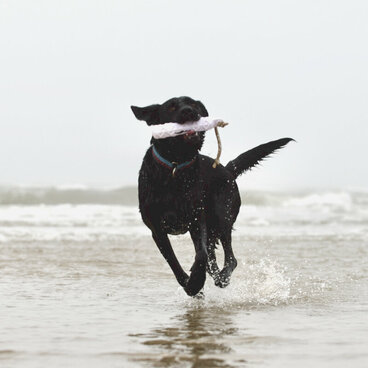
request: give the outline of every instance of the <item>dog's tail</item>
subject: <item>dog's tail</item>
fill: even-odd
[[[234,178],[236,178],[243,173],[259,164],[262,160],[279,149],[284,147],[288,143],[295,140],[291,138],[283,138],[263,144],[256,147],[243,153],[233,160],[226,165],[226,169],[233,174]]]

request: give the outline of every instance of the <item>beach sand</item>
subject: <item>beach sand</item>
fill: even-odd
[[[25,193],[13,192],[11,203],[3,203],[10,194],[3,194],[0,209],[0,327],[0,367],[11,367],[156,367],[226,368],[235,367],[368,367],[368,270],[367,263],[368,241],[368,193],[348,191],[285,193],[244,193],[242,208],[233,233],[233,248],[239,264],[227,289],[216,288],[211,278],[207,277],[203,300],[189,298],[178,285],[168,266],[157,249],[147,228],[143,225],[135,202],[126,194],[127,201],[116,205],[110,203],[109,195],[116,199],[116,192],[101,194],[96,201],[91,200],[84,189],[83,203],[78,203],[78,196],[70,197],[70,203],[59,203],[39,191],[32,203],[23,203]],[[178,257],[188,272],[194,257],[194,250],[189,235],[170,237]],[[54,194],[68,201],[68,193],[55,190]]]

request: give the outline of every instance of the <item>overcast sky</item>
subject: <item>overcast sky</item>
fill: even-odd
[[[73,184],[77,183],[96,186],[135,185],[142,158],[149,144],[150,130],[144,123],[136,120],[130,110],[130,104],[141,106],[163,102],[173,96],[188,95],[204,102],[211,116],[223,118],[231,124],[221,131],[223,145],[222,163],[263,142],[287,136],[295,138],[298,142],[292,143],[262,165],[239,179],[241,188],[277,189],[324,188],[368,188],[367,151],[368,121],[368,1],[276,0],[179,1],[165,0],[145,1],[97,0],[0,0],[0,184],[45,185]],[[208,132],[203,152],[215,157],[217,148],[214,133]]]

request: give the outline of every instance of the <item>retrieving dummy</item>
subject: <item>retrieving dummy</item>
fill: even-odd
[[[185,134],[192,131],[196,132],[201,131],[206,131],[214,128],[218,144],[218,151],[217,156],[213,165],[213,169],[218,165],[222,149],[221,142],[218,130],[218,127],[224,127],[229,124],[220,119],[214,119],[207,117],[201,117],[198,121],[181,124],[173,122],[151,126],[152,130],[152,134],[154,138],[158,139],[162,139],[170,137],[174,137]]]

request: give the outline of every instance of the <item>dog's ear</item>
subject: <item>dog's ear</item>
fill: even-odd
[[[201,101],[196,101],[196,103],[200,111],[201,116],[203,117],[207,117],[209,115],[207,110]]]
[[[146,121],[147,125],[150,125],[159,123],[159,110],[160,106],[159,104],[156,104],[145,107],[130,106],[135,116],[138,120],[141,120]]]

